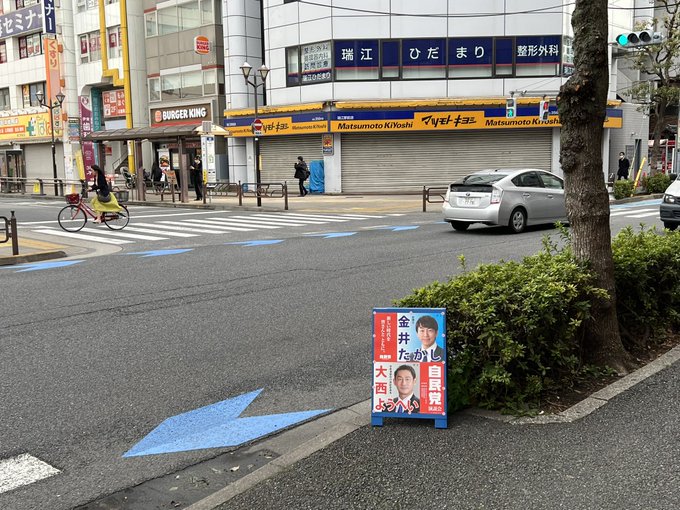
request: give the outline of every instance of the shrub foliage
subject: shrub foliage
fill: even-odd
[[[621,179],[614,182],[614,187],[613,191],[614,195],[614,198],[618,200],[632,196],[633,192],[633,188],[634,184],[633,181]]]

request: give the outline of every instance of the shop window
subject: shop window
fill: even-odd
[[[203,95],[205,96],[214,95],[218,94],[217,85],[217,69],[213,69],[209,70],[203,71]]]
[[[402,41],[402,48],[401,55],[403,79],[434,79],[446,77],[446,46],[445,39],[408,39]]]
[[[89,63],[89,48],[88,35],[86,34],[79,37],[80,47],[80,59],[81,63]]]
[[[99,61],[101,60],[101,45],[99,31],[95,32],[88,33],[88,42],[89,50],[90,62]]]
[[[31,6],[40,3],[40,0],[16,0],[15,3],[16,9],[18,9]]]
[[[121,42],[121,37],[120,26],[113,27],[107,28],[108,52],[108,58],[117,58],[121,56],[121,51],[122,47]]]
[[[158,76],[153,78],[149,78],[148,80],[149,98],[149,102],[156,102],[161,100],[160,79]]]
[[[380,65],[379,44],[378,40],[366,40],[362,41],[335,41],[334,46],[334,54],[336,81],[355,80],[377,80],[379,76]]]
[[[157,10],[157,17],[158,35],[164,35],[174,33],[178,31],[178,18],[177,7],[173,6]]]
[[[299,85],[300,74],[299,73],[300,66],[299,59],[300,52],[299,51],[299,47],[286,48],[286,60],[287,86],[292,86]]]
[[[183,73],[182,75],[181,98],[192,98],[201,97],[203,94],[203,78],[202,71],[191,72]]]
[[[98,6],[98,0],[77,0],[77,11],[80,12],[84,12],[88,10],[92,10],[97,8]]]
[[[0,89],[0,110],[7,110],[11,109],[10,102],[10,93],[9,88],[4,88]]]
[[[202,25],[209,25],[215,23],[214,8],[214,0],[200,0],[201,22]]]
[[[157,19],[157,10],[149,13],[145,14],[145,29],[146,37],[151,37],[159,35],[158,34]]]
[[[332,69],[333,65],[331,48],[333,47],[330,40],[321,42],[300,46],[301,64],[301,81],[303,84],[310,83],[330,82],[332,78]]]
[[[6,41],[1,41],[0,44],[0,63],[6,63],[7,61],[7,54]]]
[[[38,33],[18,38],[19,51],[19,55],[20,59],[30,58],[31,57],[42,54],[42,45],[41,34]]]
[[[34,107],[41,106],[36,96],[37,92],[41,92],[44,96],[45,92],[45,82],[39,82],[35,83],[22,85],[22,91],[23,107],[35,106]]]
[[[201,25],[199,5],[197,0],[189,3],[182,4],[178,6],[179,17],[180,21],[180,30],[185,30],[199,27]]]
[[[398,79],[400,75],[400,41],[382,41],[381,48],[381,77],[384,79]]]
[[[163,101],[170,100],[176,100],[180,99],[181,95],[181,74],[174,74],[170,75],[161,76],[161,98]]]
[[[500,38],[495,40],[495,49],[494,53],[495,57],[494,70],[494,75],[499,77],[504,76],[512,76],[514,71],[513,66],[514,40],[509,38]]]

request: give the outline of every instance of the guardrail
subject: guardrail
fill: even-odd
[[[5,239],[0,242],[1,243],[8,242],[11,238],[12,246],[12,255],[19,255],[18,241],[16,219],[14,212],[15,211],[11,211],[11,216],[9,219],[3,216],[0,216],[0,220],[4,223]]]
[[[288,210],[288,193],[287,182],[279,183],[243,183],[239,180],[238,185],[238,190],[239,206],[243,206],[243,197],[254,197],[259,199],[266,198],[284,198],[284,210]]]
[[[423,186],[422,196],[423,204],[422,212],[427,212],[427,203],[444,203],[446,194],[448,190],[448,186],[430,187]]]
[[[51,179],[47,178],[35,179],[31,179],[15,177],[0,177],[0,193],[15,193],[26,194],[28,189],[32,189],[32,194],[37,195],[45,195],[45,186],[54,186],[55,196],[65,196],[65,187],[71,185],[77,186],[80,189],[87,189],[86,181],[82,180]]]

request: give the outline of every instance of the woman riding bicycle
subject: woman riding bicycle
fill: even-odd
[[[97,164],[91,166],[91,169],[96,173],[95,180],[95,184],[92,186],[91,191],[96,191],[97,195],[91,199],[91,203],[92,209],[99,214],[94,221],[96,223],[101,223],[103,213],[108,212],[116,213],[122,210],[115,197],[110,191],[104,172]]]

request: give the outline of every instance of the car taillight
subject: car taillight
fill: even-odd
[[[447,188],[446,196],[445,197],[445,201],[448,202],[449,202],[450,196],[450,188],[451,187]]]
[[[492,204],[496,204],[500,203],[502,194],[502,190],[498,188],[494,187],[491,189],[493,189],[490,202]]]

